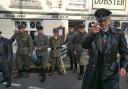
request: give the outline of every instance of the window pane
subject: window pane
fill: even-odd
[[[35,22],[30,22],[30,28],[35,28],[36,24],[35,26]]]
[[[73,3],[71,2],[76,3],[83,3],[85,1],[83,0],[69,0],[70,3]]]
[[[69,2],[76,2],[76,0],[69,0]]]
[[[15,21],[15,26],[17,29],[20,24],[20,21]]]
[[[41,22],[36,22],[36,27],[41,26]]]
[[[121,27],[123,31],[124,30],[127,28],[128,28],[128,23],[127,22],[123,22]]]
[[[22,20],[21,25],[26,27],[27,25],[25,21],[23,21]]]
[[[83,0],[77,0],[77,2],[83,3],[85,1]]]
[[[11,0],[11,5],[8,7],[13,8],[21,8],[22,7],[24,9],[42,9],[41,4],[39,0]],[[22,5],[21,6],[21,4],[22,4]]]
[[[85,0],[69,0],[69,8],[74,9],[84,9],[85,7]]]

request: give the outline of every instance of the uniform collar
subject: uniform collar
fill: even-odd
[[[44,36],[44,34],[38,34],[38,36]]]
[[[105,30],[101,30],[101,33],[104,34],[109,35],[111,29],[109,28]]]
[[[56,41],[59,37],[57,37],[53,36],[53,37]]]

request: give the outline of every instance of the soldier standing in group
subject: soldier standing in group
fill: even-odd
[[[18,72],[17,76],[14,77],[16,78],[23,77],[24,76],[26,78],[30,77],[29,76],[29,70],[31,62],[30,63],[30,58],[32,51],[33,44],[31,36],[25,31],[25,27],[23,26],[19,26],[18,28],[18,32],[17,32],[12,36],[10,40],[11,40],[12,44],[16,39],[18,46],[16,54],[16,66],[18,70]]]
[[[44,35],[43,32],[43,28],[44,27],[40,26],[38,27],[37,28],[38,34],[35,38],[34,42],[35,44],[35,48],[37,56],[38,60],[39,59],[41,67],[41,82],[45,81],[45,76],[47,71],[48,63],[48,50],[47,50],[49,46],[49,40],[48,36]]]
[[[12,50],[12,45],[10,43],[9,39],[2,37],[1,34],[2,33],[0,30],[0,69],[1,67],[0,71],[1,70],[3,74],[3,79],[4,80],[0,81],[0,83],[7,82],[6,88],[7,86],[8,88],[11,84],[11,63],[13,51]]]
[[[59,33],[58,29],[54,28],[53,31],[53,37],[50,38],[50,44],[51,50],[50,54],[52,62],[52,66],[56,72],[57,71],[59,74],[62,74],[60,69],[61,61],[60,56],[61,58],[61,49],[63,42],[62,38],[60,36],[59,38]]]
[[[74,68],[74,73],[77,69],[77,62],[74,56],[75,55],[74,52],[74,38],[76,35],[75,31],[74,33],[74,28],[73,27],[69,27],[69,33],[67,35],[65,42],[64,42],[67,46],[67,55],[69,56],[70,60],[70,70],[73,70]]]
[[[82,25],[79,25],[79,33],[76,35],[74,43],[75,47],[75,51],[77,59],[78,64],[79,62],[80,73],[78,79],[81,80],[82,80],[84,73],[84,67],[86,62],[86,58],[87,50],[83,48],[82,47],[82,40],[86,35],[85,29],[85,25],[84,24],[80,24]]]

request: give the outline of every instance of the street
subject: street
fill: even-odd
[[[9,88],[7,89],[81,89],[82,80],[81,82],[81,80],[77,80],[77,74],[75,74],[70,71],[69,72],[68,70],[67,75],[59,75],[55,73],[56,74],[50,75],[52,76],[47,75],[47,78],[45,82],[44,83],[40,83],[40,76],[38,76],[38,73],[31,73],[29,78],[13,79],[12,82],[12,86]],[[128,89],[128,82],[127,82],[125,77],[122,77],[120,80],[120,89]],[[0,89],[6,89],[3,83],[1,86],[0,84]]]
[[[40,76],[38,76],[38,73],[31,73],[29,78],[13,79],[12,82],[12,86],[8,89],[80,89],[82,81],[77,80],[77,74],[71,73],[73,72],[68,72],[67,75],[59,75],[55,73],[56,74],[50,75],[52,76],[47,75],[47,78],[45,82],[44,83],[40,83]],[[0,89],[7,89],[3,87],[5,87],[4,84],[2,85],[0,85]]]
[[[16,79],[12,78],[12,86],[9,88],[7,89],[81,89],[82,84],[82,80],[78,80],[77,77],[78,79],[78,74],[76,73],[71,72],[73,71],[68,71],[67,69],[67,74],[60,75],[56,73],[55,73],[51,75],[50,75],[47,73],[46,81],[44,83],[40,83],[40,77],[38,71],[40,70],[36,69],[33,69],[35,70],[31,71],[29,78],[24,78]],[[126,77],[121,77],[120,80],[120,89],[128,89],[128,82],[126,81]],[[63,60],[66,68],[66,70],[69,66],[69,60],[70,59],[66,58]],[[0,84],[0,89],[6,89],[4,85],[5,85],[5,83],[1,85]],[[88,62],[88,56],[85,57],[87,57],[86,60],[86,65]],[[11,76],[14,76],[15,72],[14,74]],[[0,75],[0,79],[1,81],[1,77]],[[128,74],[127,75],[128,77]]]

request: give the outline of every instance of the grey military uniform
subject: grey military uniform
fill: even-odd
[[[82,47],[82,42],[84,38],[86,35],[86,33],[84,32],[81,33],[81,31],[75,38],[74,46],[75,44],[76,57],[79,64],[79,74],[80,72],[78,79],[81,80],[82,80],[84,72],[84,68],[86,63],[87,58],[86,60],[87,50]]]
[[[70,32],[69,34],[68,32],[65,42],[67,46],[68,51],[69,50],[73,50],[74,48],[74,39],[76,35],[76,33],[74,32]]]
[[[48,66],[48,57],[49,59],[48,54],[48,50],[47,49],[50,45],[49,39],[48,36],[44,35],[37,35],[35,38],[34,43],[35,41],[35,47],[37,48],[36,52],[37,56],[40,61],[40,66],[41,64],[42,69],[46,69]]]
[[[74,40],[76,39],[74,39],[76,35],[76,33],[74,32],[69,32],[67,35],[65,42],[67,46],[67,55],[69,56],[70,60],[70,69],[73,69],[73,66],[76,70],[77,68],[77,64],[74,52]]]
[[[87,50],[82,47],[82,40],[86,35],[86,33],[78,33],[80,34],[76,35],[74,45],[75,45],[75,49],[77,57],[77,62],[78,60],[79,65],[85,65],[86,60]]]

